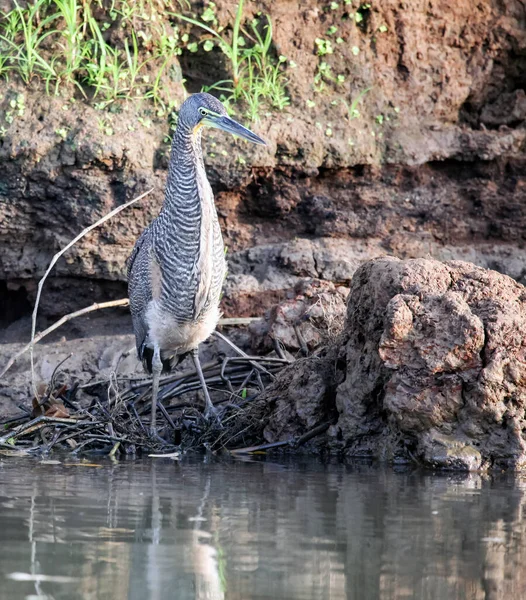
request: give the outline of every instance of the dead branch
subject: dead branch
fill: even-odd
[[[146,196],[153,191],[153,187],[139,196],[118,207],[85,229],[63,248],[57,253],[53,257],[44,275],[40,280],[38,286],[34,309],[32,315],[32,322],[30,347],[31,375],[33,391],[38,400],[38,394],[34,373],[34,341],[36,333],[36,323],[40,299],[44,283],[59,258],[69,249],[73,246],[83,237],[88,233],[108,220],[120,212]]]
[[[202,388],[194,369],[176,373],[161,381],[158,406],[164,418],[164,424],[159,431],[160,435],[152,436],[144,424],[151,409],[151,381],[130,380],[125,388],[117,389],[115,375],[111,375],[110,386],[101,386],[88,406],[71,403],[70,417],[54,416],[25,417],[22,424],[18,418],[0,439],[1,452],[29,450],[33,452],[47,453],[53,449],[66,450],[79,454],[88,446],[98,452],[118,454],[134,454],[139,451],[170,453],[181,448],[190,449],[209,448],[215,451],[226,449],[236,441],[247,446],[258,441],[254,436],[260,427],[262,407],[254,401],[279,370],[288,364],[289,360],[273,356],[261,357],[249,355],[220,334],[239,356],[222,356],[203,365],[206,383],[210,390],[217,393],[213,403],[221,409],[222,426],[218,427],[215,421],[209,422],[201,416],[200,405],[187,396]],[[64,317],[33,339],[34,344],[72,318],[99,308],[126,305],[127,299],[93,305]],[[54,373],[47,387],[46,397],[66,400],[64,395],[67,385],[57,379]],[[10,362],[29,349],[27,345]],[[295,442],[302,444],[302,440],[289,440],[288,446]],[[78,388],[73,384],[69,393]]]
[[[0,438],[0,443],[5,443],[10,439],[15,439],[23,435],[26,435],[47,424],[64,424],[68,426],[72,426],[74,425],[78,426],[91,423],[91,421],[82,421],[82,417],[60,418],[40,416],[31,421],[21,425],[11,432]]]
[[[219,319],[218,325],[223,326],[231,326],[248,325],[255,321],[259,321],[261,319],[258,317],[231,317],[229,318],[223,318]]]
[[[248,359],[250,358],[246,353],[224,335],[217,331],[214,331],[213,334],[217,337],[222,340],[226,343],[235,351],[241,356]],[[266,368],[254,361],[249,360],[250,364],[257,369],[273,378],[273,376]]]
[[[52,325],[38,334],[34,336],[33,340],[11,357],[0,373],[0,378],[4,376],[9,369],[14,365],[16,361],[30,349],[32,344],[35,345],[51,333],[73,319],[94,311],[108,308],[125,307],[129,305],[129,298],[124,298],[118,300],[96,303],[68,314],[62,317]],[[219,320],[219,326],[235,326],[244,325],[259,319],[255,317],[248,317],[246,318],[223,318]],[[82,387],[87,387],[93,385],[92,383]]]

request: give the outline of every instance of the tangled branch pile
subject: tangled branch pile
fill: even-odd
[[[75,454],[90,452],[113,455],[117,453],[132,454],[143,452],[172,452],[176,449],[188,450],[205,448],[212,451],[228,450],[255,443],[252,426],[259,421],[258,405],[253,401],[282,367],[289,363],[287,359],[272,357],[261,358],[242,356],[228,357],[203,365],[203,370],[222,422],[204,420],[200,407],[195,402],[195,391],[200,389],[199,379],[194,369],[167,376],[161,381],[158,408],[162,416],[157,435],[152,435],[148,428],[151,405],[151,380],[130,381],[124,389],[120,389],[118,379],[82,386],[62,382],[58,368],[46,388],[39,390],[40,399],[33,399],[33,410],[20,417],[14,417],[3,423],[7,430],[0,439],[0,446],[15,452],[43,454],[54,450],[66,450]],[[92,400],[88,403],[78,400],[79,392],[91,387]]]

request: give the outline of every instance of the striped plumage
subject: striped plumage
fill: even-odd
[[[210,335],[219,317],[218,305],[226,267],[223,241],[211,190],[205,172],[201,147],[201,129],[195,132],[193,121],[185,122],[185,111],[181,110],[178,126],[174,136],[164,203],[159,215],[139,238],[129,263],[128,274],[129,295],[138,353],[151,373],[151,356],[154,340],[148,335],[153,326],[148,324],[148,310],[154,300],[156,316],[162,316],[166,325],[179,327],[190,324],[196,330],[193,336],[178,343],[162,345],[163,338],[173,337],[172,332],[166,332],[160,340],[161,359],[166,366],[170,357],[181,355],[191,350]],[[208,322],[203,332],[201,325]]]
[[[155,429],[155,414],[158,379],[161,369],[168,370],[185,354],[192,350],[199,374],[197,346],[209,337],[217,325],[221,290],[226,270],[224,247],[212,191],[206,176],[201,147],[201,134],[203,125],[207,124],[241,135],[258,143],[265,142],[226,116],[226,111],[220,102],[209,94],[195,94],[185,101],[180,110],[177,128],[173,139],[164,204],[158,216],[138,239],[128,263],[128,282],[130,305],[139,357],[148,371],[153,372],[154,382],[152,409],[152,429]],[[205,387],[205,398],[209,412],[213,410]]]

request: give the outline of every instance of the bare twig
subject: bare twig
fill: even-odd
[[[214,335],[222,340],[226,343],[241,356],[247,359],[251,358],[247,354],[230,340],[225,336],[216,330],[214,331]],[[262,372],[268,375],[273,379],[275,378],[268,370],[253,360],[249,360],[250,364],[257,369]]]
[[[181,452],[179,451],[178,451],[166,454],[148,454],[148,457],[158,458],[162,458],[177,459],[181,456]]]
[[[299,447],[312,439],[317,436],[325,432],[330,427],[331,423],[330,422],[326,422],[319,425],[308,431],[294,441],[293,446],[295,448]]]
[[[309,352],[307,344],[303,335],[297,323],[296,325],[296,322],[293,326],[295,333],[299,343],[301,352],[304,356],[308,356]]]
[[[144,416],[150,411],[151,381],[131,380],[127,388],[119,390],[112,388],[116,381],[115,374],[111,374],[110,387],[103,390],[104,397],[94,398],[89,406],[81,409],[73,404],[70,419],[43,416],[20,423],[0,438],[0,446],[8,445],[7,451],[33,447],[35,452],[47,452],[56,448],[73,450],[74,454],[81,452],[89,445],[107,453],[121,451],[125,454],[136,453],[136,447],[158,452],[161,447],[165,452],[175,448],[173,442],[178,439],[185,449],[203,447],[210,448],[227,447],[235,444],[234,440],[245,440],[245,445],[254,441],[249,430],[259,423],[259,409],[251,402],[257,393],[264,390],[269,378],[290,361],[286,358],[250,356],[219,334],[241,356],[224,356],[203,365],[207,387],[218,394],[214,399],[215,406],[221,406],[224,431],[205,422],[200,415],[200,410],[192,400],[172,400],[202,387],[194,369],[172,375],[162,381],[159,406],[168,427],[164,426],[163,437],[151,437],[143,422]],[[124,300],[92,306],[64,317],[51,328],[55,329],[67,320],[79,314],[104,307],[125,305],[128,301]],[[274,444],[238,449],[238,454],[287,445],[291,447],[304,441],[300,438]],[[53,389],[59,383],[54,381],[58,366],[48,385],[47,399],[51,394],[64,397],[65,386],[61,386],[59,392]],[[33,344],[47,334],[47,330],[34,338]],[[173,431],[172,443],[167,441],[170,427]],[[251,389],[250,398],[246,397],[244,389]],[[241,429],[237,425],[238,418],[242,418]],[[310,432],[309,438],[318,433]]]
[[[73,417],[67,418],[63,418],[40,416],[27,423],[23,424],[16,428],[15,430],[0,438],[0,443],[5,443],[10,439],[15,439],[22,435],[26,435],[38,429],[42,426],[46,426],[48,424],[61,424],[69,426],[79,426],[85,424],[91,424],[91,421],[82,421],[82,417],[77,419]]]
[[[123,210],[127,208],[153,191],[153,187],[139,196],[118,207],[85,229],[63,248],[57,253],[53,257],[44,275],[40,280],[38,286],[34,309],[32,315],[32,323],[30,349],[31,371],[32,384],[34,395],[38,400],[38,392],[36,388],[36,383],[34,373],[34,355],[33,350],[36,331],[36,322],[41,294],[44,283],[59,258],[69,249],[73,246],[83,237],[88,233],[108,220]]]
[[[277,338],[273,338],[273,344],[276,354],[282,359],[286,359],[282,346],[280,342]]]
[[[115,443],[112,449],[109,454],[109,457],[113,458],[118,450],[121,444],[121,442],[119,441]]]
[[[13,417],[0,421],[0,426],[3,426],[20,421],[29,419],[30,417],[31,416],[26,413],[23,414],[18,416]]]
[[[248,447],[235,449],[231,449],[229,453],[236,454],[248,454],[260,451],[281,447],[288,446],[292,448],[297,448],[319,435],[325,432],[330,426],[331,422],[325,422],[308,431],[297,439],[291,438],[291,439]]]
[[[293,442],[293,440],[286,440],[272,443],[262,444],[261,445],[242,448],[235,449],[231,449],[229,453],[236,454],[249,454],[254,452],[263,451],[269,449],[286,446],[290,446]]]
[[[233,317],[229,318],[223,318],[219,319],[218,326],[231,326],[248,325],[255,321],[259,321],[261,317]]]

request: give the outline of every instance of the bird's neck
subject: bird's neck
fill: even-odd
[[[199,204],[204,200],[202,186],[208,186],[202,153],[200,129],[193,130],[187,127],[178,127],[173,138],[165,198],[162,211],[167,212],[177,211],[183,206],[189,209],[191,204]]]

